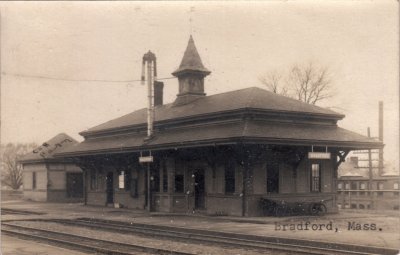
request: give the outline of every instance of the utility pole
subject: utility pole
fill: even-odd
[[[373,170],[372,167],[372,156],[371,149],[369,149],[368,152],[368,161],[369,177],[369,188],[371,191],[372,187]],[[370,131],[370,127],[367,128],[367,133],[368,137],[371,137]]]
[[[154,82],[157,78],[156,58],[155,54],[150,51],[143,55],[142,64],[142,73],[141,80],[143,85],[145,81],[145,75],[146,63],[147,65],[147,96],[148,100],[147,115],[147,136],[144,141],[150,140],[153,136],[154,115],[153,86]],[[140,156],[139,162],[143,163],[147,163],[147,175],[146,190],[147,188],[146,197],[146,206],[149,213],[151,210],[151,168],[150,166],[153,161],[153,157],[151,155],[151,151],[149,151],[149,156],[145,157]]]
[[[383,101],[379,101],[379,141],[383,143]],[[379,151],[378,171],[380,177],[381,175],[382,177],[384,165],[383,152],[383,148],[380,148]]]

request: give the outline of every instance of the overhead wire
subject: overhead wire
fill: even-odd
[[[126,83],[137,82],[141,82],[141,79],[133,80],[117,80],[97,79],[82,79],[62,78],[48,76],[38,75],[23,74],[19,73],[14,73],[2,72],[1,75],[18,77],[23,78],[31,78],[38,79],[55,80],[59,81],[76,82],[94,82],[115,83]],[[161,78],[157,78],[157,80],[177,79],[175,78],[177,77],[165,77]]]

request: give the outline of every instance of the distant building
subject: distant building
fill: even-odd
[[[328,212],[336,212],[336,186],[337,168],[351,150],[383,147],[382,143],[339,127],[337,123],[344,115],[254,87],[209,96],[205,96],[204,79],[211,72],[204,67],[191,36],[179,68],[173,74],[179,80],[179,94],[172,104],[156,104],[155,111],[154,134],[149,138],[146,133],[146,107],[80,133],[86,140],[55,155],[61,158],[75,158],[84,171],[86,182],[85,202],[90,205],[112,205],[166,212],[192,213],[197,212],[213,215],[257,216],[263,214],[261,203],[264,199],[290,202],[323,201]],[[159,90],[155,95],[155,102],[163,102],[156,98],[163,95]],[[140,158],[150,163],[139,163]]]
[[[68,135],[61,133],[41,145],[30,153],[23,156],[19,162],[23,167],[23,195],[25,199],[36,201],[61,202],[76,202],[83,201],[83,179],[82,170],[73,163],[70,159],[58,158],[54,158],[53,154],[61,150],[78,143],[78,142]]]
[[[372,177],[370,180],[368,170],[364,168],[359,167],[359,157],[351,157],[340,165],[342,175],[338,179],[338,196],[337,200],[339,208],[346,209],[364,209],[387,210],[399,210],[400,202],[399,189],[400,177],[398,173],[384,173],[380,175],[378,171],[372,171]]]

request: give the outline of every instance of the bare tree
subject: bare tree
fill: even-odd
[[[310,61],[307,65],[300,65],[296,64],[292,66],[287,75],[280,75],[276,72],[271,72],[260,78],[261,83],[267,86],[269,90],[275,93],[291,97],[310,104],[316,104],[320,101],[327,98],[332,97],[332,92],[330,74],[328,68],[317,66]],[[285,79],[281,78],[285,76]]]
[[[1,158],[2,162],[1,164],[2,184],[10,187],[15,190],[19,189],[23,182],[22,177],[22,166],[18,162],[21,156],[33,150],[37,145],[33,143],[27,144],[17,144],[9,143],[9,144],[1,146]]]
[[[310,62],[309,64],[304,66],[294,65],[291,70],[289,75],[289,79],[290,83],[293,88],[295,95],[296,99],[297,99],[310,104],[315,104],[319,101],[331,97],[330,86],[331,82],[328,76],[328,69],[325,67],[316,67]]]
[[[288,93],[288,89],[284,82],[282,78],[284,78],[282,76],[278,71],[274,70],[269,72],[264,76],[259,77],[260,82],[265,85],[266,85],[268,89],[274,93],[279,94],[286,96]]]

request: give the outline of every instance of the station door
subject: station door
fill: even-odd
[[[83,174],[81,173],[68,173],[66,174],[67,192],[67,196],[73,198],[82,198],[83,196]]]

